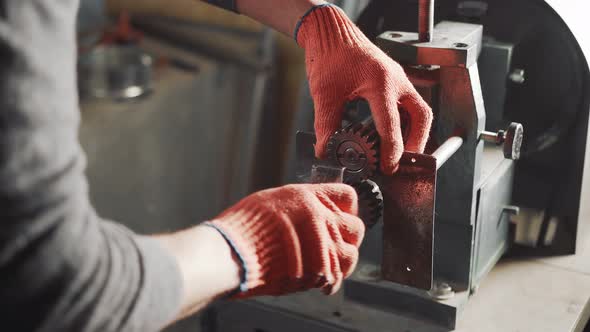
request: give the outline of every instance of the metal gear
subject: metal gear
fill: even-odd
[[[377,184],[370,180],[365,180],[353,185],[354,188],[358,195],[359,209],[359,216],[367,228],[371,228],[378,223],[383,214],[383,196]]]
[[[346,127],[338,131],[333,135],[329,139],[326,150],[328,160],[336,165],[345,168],[344,175],[344,182],[354,184],[366,179],[372,175],[378,168],[378,135],[373,125],[354,124]]]

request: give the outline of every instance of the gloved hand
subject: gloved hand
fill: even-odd
[[[364,225],[360,219],[356,217],[358,206],[356,193],[352,187],[342,184],[298,184],[262,191],[248,196],[207,224],[219,230],[233,248],[242,264],[244,273],[239,293],[235,296],[241,298],[262,295],[279,295],[314,288],[322,288],[327,295],[336,292],[339,288],[343,279],[352,273],[358,260],[358,248],[364,235]]]
[[[330,136],[341,127],[342,114],[346,102],[360,98],[366,99],[369,103],[376,127],[381,139],[381,169],[386,174],[392,174],[396,169],[404,149],[400,125],[399,104],[407,111],[410,118],[410,128],[405,150],[422,153],[427,141],[432,119],[431,109],[416,91],[399,64],[395,62],[370,41],[338,7],[330,5],[319,5],[304,15],[296,29],[295,37],[299,45],[305,49],[306,66],[311,93],[315,106],[316,156],[320,158],[324,157],[326,143]]]

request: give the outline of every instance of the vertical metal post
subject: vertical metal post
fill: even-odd
[[[434,0],[419,0],[418,17],[418,24],[419,42],[431,42],[432,40],[433,27],[434,17]]]

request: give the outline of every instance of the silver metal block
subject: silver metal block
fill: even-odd
[[[483,28],[481,25],[444,21],[435,26],[434,31],[434,35],[431,42],[421,42],[418,33],[410,32],[387,31],[378,36],[376,44],[390,56],[403,64],[418,65],[428,65],[468,67],[476,63],[479,54],[481,50],[481,43]]]

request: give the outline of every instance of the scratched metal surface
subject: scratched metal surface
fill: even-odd
[[[433,257],[433,235],[436,180],[436,161],[433,156],[407,152],[403,154],[398,172],[392,176],[381,177],[379,184],[384,196],[383,241],[382,275],[384,279],[405,285],[422,289],[430,289],[432,285]]]

